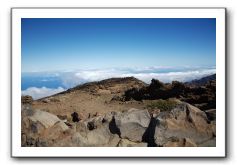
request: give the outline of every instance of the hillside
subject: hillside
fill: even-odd
[[[147,85],[143,82],[133,77],[126,77],[122,78],[111,78],[100,81],[91,82],[76,86],[76,87],[71,88],[66,91],[60,93],[55,95],[57,95],[64,94],[77,91],[79,90],[88,92],[93,93],[100,93],[107,92],[102,90],[107,90],[108,93],[110,91],[111,94],[122,93],[130,88],[139,88]]]
[[[97,82],[93,82],[80,85],[63,92],[59,93],[55,95],[37,100],[32,103],[32,107],[36,109],[43,109],[48,112],[58,115],[70,116],[72,112],[77,112],[81,118],[85,118],[88,116],[92,116],[96,114],[106,113],[113,111],[121,111],[126,110],[132,107],[140,108],[143,106],[138,102],[115,102],[116,98],[120,98],[127,90],[134,88],[138,89],[146,86],[146,84],[139,80],[133,77],[128,77],[124,78],[113,78],[104,80]]]

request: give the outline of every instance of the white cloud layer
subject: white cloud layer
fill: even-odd
[[[33,97],[33,99],[39,99],[45,97],[61,92],[65,90],[64,88],[60,87],[59,87],[55,89],[43,87],[41,88],[34,87],[31,87],[27,88],[28,89],[22,91],[22,95],[29,95]]]
[[[31,95],[35,99],[37,99],[52,95],[63,91],[69,88],[88,82],[98,81],[109,78],[120,77],[130,77],[132,76],[145,82],[149,84],[153,78],[154,78],[166,83],[176,80],[178,81],[185,82],[204,77],[216,73],[216,69],[214,68],[182,67],[184,68],[154,67],[148,68],[131,68],[115,69],[117,68],[107,69],[82,70],[71,72],[57,72],[57,76],[61,81],[57,88],[50,88],[44,87],[40,88],[34,87],[30,87],[22,91],[22,95]],[[43,72],[40,76],[44,82],[48,82],[49,77],[45,77]]]
[[[185,82],[204,77],[215,73],[215,69],[211,70],[193,71],[180,72],[176,72],[162,73],[148,73],[128,74],[122,75],[125,76],[133,76],[147,83],[150,83],[151,79],[154,78],[166,83],[169,82],[176,80],[177,81]]]
[[[202,69],[182,71],[175,71],[163,73],[158,73],[151,70],[149,72],[145,72],[141,71],[142,72],[136,71],[137,72],[122,70],[116,70],[113,69],[109,70],[103,70],[79,71],[75,73],[70,75],[70,82],[68,78],[62,77],[64,83],[63,85],[67,87],[71,87],[85,82],[99,81],[105,79],[115,77],[130,77],[132,76],[141,80],[149,84],[152,78],[158,79],[163,82],[167,83],[175,80],[183,82],[190,81],[192,80],[201,78],[216,73],[216,69]]]

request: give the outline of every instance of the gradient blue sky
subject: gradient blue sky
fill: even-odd
[[[82,18],[73,19],[69,18],[63,19],[48,18],[44,19],[38,18],[22,18],[22,72],[39,71],[74,70],[75,69],[92,69],[122,67],[139,67],[162,66],[216,66],[216,20],[211,18],[191,19],[158,19],[142,18],[135,19],[128,18],[110,19],[106,18],[102,19]]]

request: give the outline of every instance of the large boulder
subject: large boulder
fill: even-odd
[[[86,137],[88,141],[87,142],[87,146],[103,146],[116,147],[120,139],[118,135],[116,134],[112,134],[108,128],[108,126],[104,126],[88,132]]]
[[[142,141],[142,137],[148,127],[148,126],[150,122],[150,116],[147,110],[140,110],[132,108],[128,111],[123,113],[120,113],[115,116],[115,121],[114,121],[117,127],[121,134],[121,138],[129,139],[131,141],[136,142],[140,142]]]
[[[170,139],[174,138],[178,139],[178,143],[179,142],[183,139],[187,139],[185,138],[191,139],[192,143],[198,145],[203,143],[209,140],[214,138],[214,133],[213,124],[209,124],[209,122],[205,113],[199,109],[189,104],[185,103],[179,105],[175,108],[169,113],[166,112],[166,114],[162,113],[157,117],[158,122],[157,123],[155,134],[155,141],[158,146],[168,146],[166,144],[167,142],[170,146]]]
[[[60,123],[61,121],[57,116],[47,112],[39,110],[35,110],[34,114],[33,115],[28,117],[31,121],[35,122],[39,122],[41,124],[46,128],[52,127],[53,126],[57,123]],[[65,130],[69,128],[64,124],[60,124],[62,129]]]
[[[69,129],[67,125],[57,117],[57,116],[47,112],[39,110],[26,109],[22,111],[22,128],[21,126],[22,134],[22,146],[42,146],[46,145],[44,141],[49,141],[53,139],[61,138],[61,134],[62,134]]]

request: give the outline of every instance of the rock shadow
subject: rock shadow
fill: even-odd
[[[115,117],[113,116],[111,121],[109,123],[109,129],[112,134],[118,134],[119,137],[121,137],[121,133],[119,128],[118,128],[116,124]]]
[[[159,124],[159,121],[153,117],[151,115],[151,119],[149,124],[148,127],[144,133],[142,137],[142,141],[148,143],[148,147],[157,147],[157,143],[156,145],[154,136],[155,134],[156,125]]]

